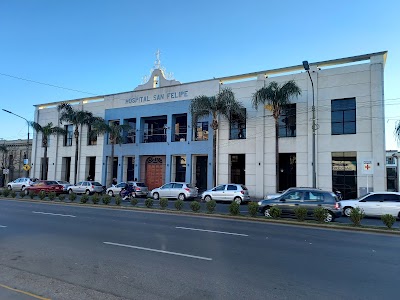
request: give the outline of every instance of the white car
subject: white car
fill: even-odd
[[[343,210],[343,215],[347,216],[349,217],[351,213],[354,208],[361,208],[366,216],[381,216],[387,214],[400,218],[400,193],[396,192],[376,192],[372,193],[369,193],[357,199],[353,200],[344,200],[340,201],[341,206]]]
[[[32,180],[29,178],[19,178],[15,180],[8,183],[7,186],[9,190],[13,190],[24,191],[26,187],[33,185],[33,180]]]
[[[217,186],[202,193],[201,199],[207,202],[212,200],[219,201],[226,201],[230,202],[234,201],[239,204],[243,202],[249,202],[250,198],[248,190],[244,185],[240,184],[222,184]]]
[[[196,198],[198,195],[198,188],[193,185],[189,183],[179,182],[169,182],[171,183],[167,183],[162,186],[158,188],[153,189],[151,192],[151,196],[156,200],[160,199],[161,198],[172,198],[176,199],[183,200],[191,198]]]
[[[148,194],[148,188],[143,182],[129,181],[127,183],[133,187],[134,193],[131,194],[135,197],[141,197],[139,196],[146,197]],[[111,196],[117,195],[121,195],[121,191],[125,188],[126,182],[121,182],[119,184],[113,185],[106,190],[106,193]]]

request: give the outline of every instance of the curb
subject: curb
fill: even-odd
[[[137,211],[152,213],[152,212],[159,213],[170,214],[180,216],[192,216],[212,218],[232,220],[257,222],[258,223],[265,223],[281,225],[286,225],[317,228],[358,232],[373,233],[396,235],[400,235],[400,230],[396,229],[384,229],[372,228],[367,226],[363,227],[356,227],[349,225],[327,224],[313,223],[301,222],[294,220],[270,219],[258,217],[240,216],[236,216],[221,214],[213,214],[198,212],[198,213],[187,211],[178,211],[174,210],[153,208],[131,207],[122,206],[97,204],[97,205],[85,203],[73,202],[58,202],[46,200],[38,200],[15,198],[0,198],[0,200],[10,200],[22,202],[26,202],[47,204],[76,206],[106,209],[126,210]]]

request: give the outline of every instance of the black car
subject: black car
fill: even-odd
[[[319,189],[307,188],[290,188],[281,195],[276,198],[263,200],[259,201],[259,211],[267,217],[270,217],[270,208],[274,206],[281,208],[282,216],[293,216],[295,215],[294,211],[296,207],[303,207],[307,208],[307,216],[312,218],[314,209],[318,207],[322,207],[326,209],[328,213],[326,220],[326,222],[332,222],[336,218],[341,216],[341,211],[340,204],[336,195],[332,192],[324,191]]]

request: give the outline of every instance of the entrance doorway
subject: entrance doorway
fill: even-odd
[[[95,180],[95,169],[96,161],[96,157],[87,157],[88,176],[90,179]]]
[[[294,153],[280,153],[279,156],[279,191],[282,191],[287,189],[291,187],[296,187],[296,154]]]
[[[196,161],[196,172],[195,176],[196,180],[196,186],[199,190],[200,192],[203,191],[207,190],[207,171],[208,157],[206,156],[197,156],[195,157]]]
[[[127,181],[134,181],[135,177],[134,178],[134,173],[135,167],[134,169],[135,161],[135,157],[127,157],[127,166],[126,171],[127,177]]]
[[[145,166],[145,174],[146,182],[145,182],[149,189],[150,190],[159,187],[163,184],[163,175],[165,172],[165,158],[159,157],[149,157],[146,159]]]
[[[62,178],[60,179],[70,182],[71,163],[71,157],[63,157],[62,160],[61,176]]]
[[[231,169],[231,183],[241,184],[245,185],[245,154],[232,154],[230,155]]]

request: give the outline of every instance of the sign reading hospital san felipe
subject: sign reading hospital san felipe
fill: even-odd
[[[181,91],[177,92],[171,92],[153,95],[152,97],[148,95],[147,96],[133,97],[128,99],[124,99],[126,105],[127,104],[131,104],[147,102],[152,101],[168,100],[173,99],[183,98],[187,98],[188,96],[188,91]]]

